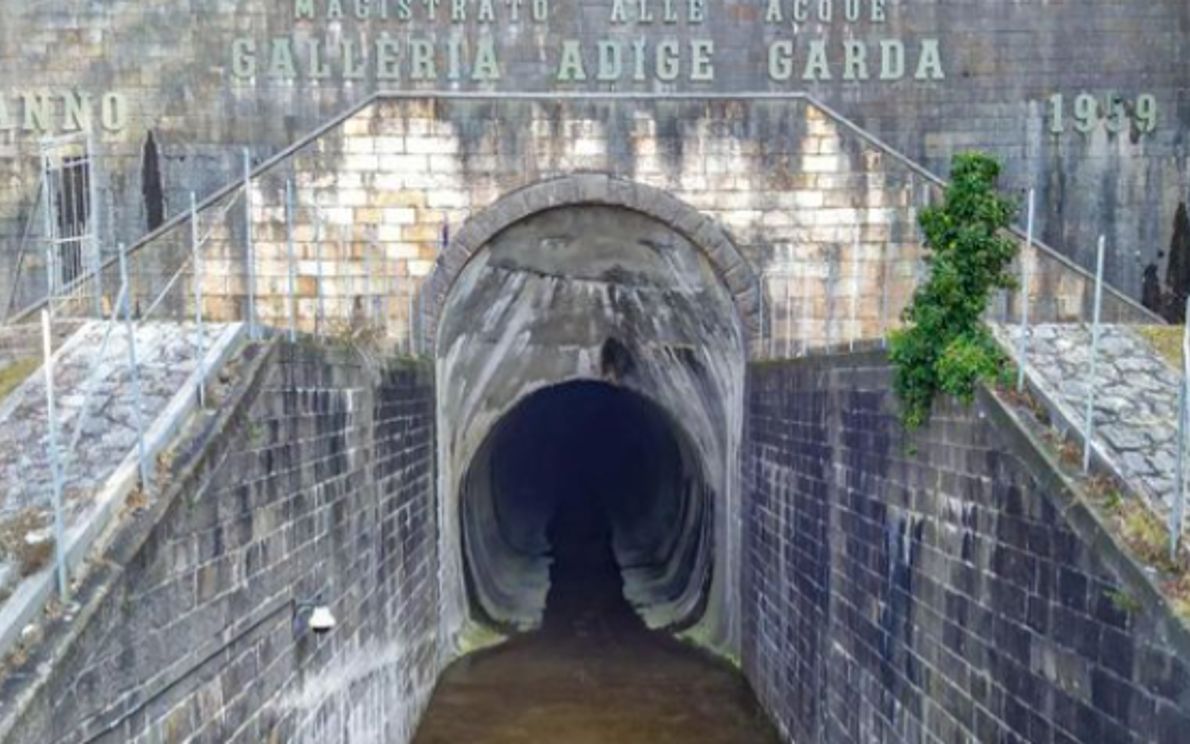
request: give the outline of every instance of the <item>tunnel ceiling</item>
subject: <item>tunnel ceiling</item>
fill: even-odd
[[[460,625],[465,618],[494,614],[500,623],[524,628],[539,622],[548,586],[548,563],[517,553],[515,598],[507,596],[511,578],[480,587],[471,595],[499,598],[481,612],[467,606],[462,528],[468,503],[459,494],[489,479],[497,425],[522,399],[544,388],[578,380],[599,381],[631,391],[665,414],[684,453],[678,460],[686,471],[700,473],[698,483],[714,501],[729,502],[734,492],[734,456],[739,440],[744,362],[743,328],[730,294],[701,249],[659,220],[621,207],[566,206],[537,213],[499,233],[463,268],[444,306],[438,340],[439,419],[445,601],[448,625]],[[697,613],[712,635],[724,633],[723,595],[731,590],[734,558],[725,509],[713,509],[714,519],[700,550],[716,544],[716,554],[697,557],[693,563],[714,565],[709,596],[698,581],[669,578],[653,584],[630,572],[628,590],[645,620],[655,627],[687,622]],[[469,556],[482,564],[470,576],[479,583],[495,576],[491,552]],[[676,573],[689,578],[688,566]],[[490,539],[507,534],[483,533]]]

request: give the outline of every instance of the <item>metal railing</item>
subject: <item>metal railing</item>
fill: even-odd
[[[43,138],[39,145],[39,173],[35,199],[18,244],[10,297],[6,308],[0,308],[4,315],[11,315],[21,302],[28,302],[29,293],[54,301],[70,298],[87,301],[93,314],[103,314],[100,302],[101,288],[90,278],[96,275],[102,262],[100,233],[101,209],[98,184],[102,177],[96,137],[90,131]]]
[[[1179,389],[1177,417],[1177,450],[1174,498],[1169,518],[1170,550],[1170,561],[1176,562],[1185,526],[1185,507],[1187,494],[1186,471],[1187,430],[1190,425],[1190,298],[1186,298],[1186,324],[1183,330],[1181,350],[1182,354],[1181,377]]]
[[[254,168],[249,150],[244,150],[240,177],[201,202],[192,192],[188,211],[171,219],[129,249],[102,261],[74,284],[92,283],[88,290],[47,295],[53,316],[85,316],[110,313],[101,356],[118,316],[134,330],[136,323],[163,318],[194,321],[196,354],[202,364],[205,319],[243,320],[254,338],[267,326],[281,328],[295,339],[302,321],[314,318],[310,329],[316,337],[336,333],[332,325],[360,321],[398,331],[398,344],[411,354],[433,351],[421,336],[427,317],[423,287],[437,285],[430,277],[401,277],[375,234],[364,240],[360,259],[347,260],[347,243],[361,243],[359,236],[332,230],[314,190],[304,202],[292,178],[280,175],[281,166],[307,156],[318,157],[314,143],[349,117],[380,100],[437,98],[474,100],[491,98],[490,94],[431,92],[387,93],[373,95]],[[833,260],[798,263],[788,245],[759,277],[762,301],[762,326],[754,356],[774,358],[802,355],[815,345],[832,346],[884,338],[897,326],[915,288],[929,271],[923,252],[908,253],[889,240],[865,242],[858,227],[844,244],[826,248]],[[988,315],[1004,323],[1017,318],[1025,330],[1034,320],[1084,319],[1089,306],[1096,318],[1153,321],[1142,307],[1103,283],[1102,269],[1093,278],[1067,258],[1036,241],[1032,192],[1019,265],[1022,291],[1002,295]],[[797,94],[723,94],[720,99],[758,98],[806,101],[908,169],[912,211],[927,205],[940,194],[947,183],[809,95]],[[284,274],[259,277],[256,229],[273,230],[282,229]],[[351,266],[352,307],[326,294],[329,265]],[[1079,278],[1083,288],[1061,294],[1039,280],[1055,267]],[[280,299],[283,311],[263,317],[258,287],[267,282],[280,282],[284,289],[269,294]],[[701,94],[582,94],[573,97],[584,99],[707,98]],[[103,308],[103,287],[120,287],[109,312]],[[296,236],[302,216],[314,232],[300,242]],[[1028,333],[1022,333],[1018,357],[1028,361]],[[273,224],[261,215],[272,208],[283,216]],[[1089,400],[1086,427],[1093,432],[1093,404]],[[879,249],[879,260],[864,260],[863,253]],[[446,222],[438,256],[450,237]],[[543,96],[528,94],[511,98],[537,101]],[[324,252],[337,248],[337,257],[328,259]],[[879,266],[879,277],[872,276],[871,266]],[[39,305],[24,310],[26,318]]]
[[[368,107],[382,101],[401,100],[487,101],[493,99],[515,101],[593,100],[597,101],[716,100],[801,101],[820,110],[842,128],[882,152],[923,182],[927,193],[942,189],[947,182],[813,96],[802,92],[688,93],[528,93],[496,94],[479,92],[430,90],[426,91],[383,91],[372,94],[316,128],[297,141],[264,160],[251,171],[256,181],[309,150],[323,136]],[[157,264],[165,269],[170,259],[160,258],[153,261],[141,261],[139,255],[143,249],[152,247],[154,253],[166,253],[171,242],[170,234],[182,228],[190,219],[188,212],[176,215],[129,247],[134,284],[142,281],[141,266],[151,271]],[[1031,242],[1037,254],[1035,261],[1038,275],[1045,274],[1045,266],[1071,273],[1089,285],[1091,274],[1072,260],[1034,238]],[[1103,289],[1108,299],[1105,309],[1107,318],[1126,315],[1161,322],[1136,301],[1109,285]],[[196,205],[200,212],[222,204],[243,187],[243,178],[236,177]],[[33,319],[45,299],[24,305],[10,313],[10,321]],[[1059,307],[1060,298],[1055,295],[1049,298],[1055,305],[1038,304],[1038,315],[1070,313],[1071,309]],[[115,284],[115,256],[102,260],[100,271]],[[1010,231],[1019,238],[1024,238],[1024,231],[1014,227]],[[1081,306],[1088,307],[1090,303],[1087,297]]]

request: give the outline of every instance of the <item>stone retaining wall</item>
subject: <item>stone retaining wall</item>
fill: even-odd
[[[750,372],[745,450],[744,669],[768,710],[792,742],[1015,742],[1175,744],[1190,730],[1190,636],[1005,410],[987,395],[970,410],[943,404],[929,427],[908,438],[897,421],[886,362],[872,354],[755,366]]]
[[[393,742],[407,739],[438,672],[438,619],[433,460],[433,384],[422,368],[396,366],[371,371],[356,352],[281,345],[247,364],[245,377],[217,418],[205,420],[203,432],[178,453],[177,487],[133,518],[77,595],[82,608],[47,628],[47,640],[27,663],[10,674],[0,696],[17,702],[0,728],[2,742],[108,742]],[[323,638],[295,623],[296,603],[315,599],[329,605],[339,624]],[[37,664],[52,655],[53,668],[44,674]]]
[[[25,97],[48,96],[48,127],[61,131],[67,95],[88,94],[103,152],[102,204],[114,204],[115,238],[131,243],[145,230],[148,216],[159,208],[172,215],[187,209],[187,192],[204,194],[239,177],[241,145],[251,145],[256,157],[274,152],[379,89],[575,92],[785,92],[806,89],[940,173],[957,150],[988,149],[1007,164],[1010,189],[1039,188],[1039,226],[1045,238],[1090,267],[1098,234],[1109,236],[1108,277],[1136,296],[1146,264],[1165,273],[1157,252],[1169,250],[1176,206],[1187,199],[1185,136],[1190,114],[1185,88],[1190,10],[1184,0],[1053,2],[1049,0],[958,2],[915,0],[804,2],[757,0],[706,0],[704,22],[686,22],[687,2],[626,2],[628,23],[613,20],[613,3],[526,2],[519,22],[511,19],[514,3],[495,3],[495,22],[482,22],[480,2],[282,2],[257,0],[196,6],[192,2],[117,0],[91,4],[5,1],[0,41],[0,245],[0,265],[9,276],[29,221],[35,237],[41,223],[33,213],[40,128],[26,116]],[[1146,131],[1128,115],[1122,127],[1104,109],[1110,92],[1120,93],[1130,114],[1142,95],[1152,95],[1159,108],[1155,131]],[[937,39],[946,74],[940,79],[912,79],[920,43]],[[907,45],[906,74],[899,80],[881,79],[881,41],[898,40]],[[612,82],[597,76],[597,42],[612,40],[623,46],[622,76]],[[580,43],[587,73],[582,81],[559,81],[560,51],[566,39]],[[480,40],[491,41],[499,57],[499,80],[474,80],[469,73]],[[714,80],[691,79],[690,43],[698,39],[714,43]],[[279,38],[292,42],[301,75],[270,74],[270,43]],[[676,81],[659,81],[655,54],[662,41],[676,42],[684,58]],[[379,76],[375,43],[387,33],[400,49],[397,80]],[[773,79],[769,56],[773,44],[793,41],[795,51],[789,79]],[[848,79],[843,64],[851,41],[862,43],[871,69],[865,80]],[[411,77],[412,41],[429,43],[436,75]],[[823,42],[831,76],[805,75],[811,39]],[[259,69],[248,76],[236,69],[235,43],[252,42]],[[1095,98],[1100,114],[1076,130],[1074,101],[1083,94]],[[367,57],[363,77],[347,73],[341,59],[347,41]],[[122,97],[120,121],[103,126],[101,104],[109,94]],[[311,69],[309,43],[320,44],[329,68],[323,74]],[[1066,120],[1056,133],[1050,96],[1062,94]],[[635,74],[632,45],[648,44],[639,79]],[[466,57],[463,74],[446,77],[451,57]],[[549,7],[549,20],[538,24],[529,17],[535,4]],[[41,245],[30,244],[24,260],[27,267],[39,261]],[[636,23],[637,6],[657,16],[655,21]],[[660,18],[671,7],[684,18],[678,23]],[[400,20],[398,6],[412,9],[412,20]],[[317,9],[312,19],[299,17],[301,6]],[[453,22],[454,8],[462,8],[466,22]],[[0,301],[7,299],[7,282],[0,284]]]
[[[621,206],[656,217],[704,249],[753,333],[791,340],[769,345],[768,352],[881,336],[898,318],[925,268],[917,219],[922,207],[941,196],[933,182],[819,106],[800,98],[756,100],[660,100],[436,99],[396,96],[367,105],[252,182],[253,262],[249,277],[244,206],[238,191],[202,213],[204,310],[210,319],[245,319],[250,281],[261,322],[285,327],[294,308],[300,329],[334,334],[360,324],[382,323],[397,341],[409,336],[411,314],[421,310],[420,331],[432,331],[441,304],[464,263],[500,230],[536,212],[562,206],[594,204]],[[1091,282],[1051,256],[1037,252],[1031,264],[1031,313],[1034,321],[1079,319],[1090,305]],[[139,247],[133,254],[134,295],[147,305],[179,270],[189,288],[190,225],[187,220]],[[1138,310],[1108,293],[1103,317],[1131,323]],[[285,179],[295,181],[292,252],[287,240]],[[181,317],[193,315],[189,294],[176,290],[166,304]],[[414,300],[414,294],[432,274],[434,281],[428,300]],[[119,286],[113,266],[102,286]],[[1009,298],[1008,317],[1016,317],[1016,298]],[[296,303],[289,303],[291,271]]]

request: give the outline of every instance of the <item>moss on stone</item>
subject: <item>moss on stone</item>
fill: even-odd
[[[34,358],[23,358],[4,366],[0,366],[0,402],[6,397],[39,368],[41,360]]]
[[[1135,559],[1159,572],[1158,584],[1175,614],[1185,621],[1190,621],[1190,558],[1184,550],[1172,558],[1169,551],[1169,534],[1167,526],[1139,498],[1125,494],[1101,479],[1092,479],[1088,489],[1092,502],[1108,527],[1125,546]]]
[[[464,656],[482,650],[502,644],[508,640],[507,636],[488,626],[473,622],[467,622],[459,637],[459,655]]]
[[[1180,369],[1183,363],[1182,354],[1183,326],[1137,326],[1136,331],[1155,351],[1177,369]]]

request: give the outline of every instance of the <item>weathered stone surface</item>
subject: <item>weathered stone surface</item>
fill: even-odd
[[[283,346],[262,362],[258,377],[237,383],[223,429],[201,443],[201,452],[170,497],[118,533],[109,559],[120,565],[122,574],[99,570],[80,589],[81,627],[52,626],[46,643],[57,644],[54,664],[7,676],[3,694],[10,701],[32,675],[46,684],[29,704],[5,708],[0,739],[9,742],[223,742],[244,744],[274,741],[318,743],[407,740],[439,670],[436,514],[434,505],[433,386],[426,370],[405,366],[370,369],[355,351]],[[295,627],[295,604],[316,599],[329,605],[338,623],[325,638]]]
[[[1136,570],[1064,488],[1046,464],[987,399],[970,411],[950,404],[939,406],[930,425],[907,438],[897,418],[887,364],[874,354],[757,365],[750,370],[745,455],[744,669],[762,701],[792,742],[1000,741],[1177,744],[1190,728],[1190,633],[1137,577]]]
[[[742,389],[744,335],[729,291],[696,245],[666,224],[632,209],[609,206],[566,207],[542,212],[496,233],[461,273],[443,311],[438,367],[443,513],[444,624],[454,631],[468,619],[492,618],[507,626],[532,627],[540,621],[548,587],[549,556],[518,550],[499,519],[489,473],[494,439],[506,416],[538,389],[578,381],[597,381],[622,387],[656,406],[682,448],[682,476],[688,480],[679,511],[699,518],[659,529],[669,547],[655,564],[641,561],[625,572],[626,594],[653,628],[700,623],[707,637],[726,651],[734,645],[734,596],[739,543],[731,504],[706,510],[703,503],[725,500],[734,480]],[[468,604],[468,594],[478,597],[479,608]],[[619,358],[622,369],[609,362],[609,354]]]
[[[88,509],[88,500],[135,448],[136,436],[127,334],[123,323],[111,327],[109,343],[104,350],[103,340],[109,329],[108,323],[86,322],[55,354],[55,388],[59,446],[68,508],[73,516]],[[9,515],[26,507],[49,508],[52,492],[52,475],[49,463],[49,425],[43,367],[0,404],[0,515]],[[140,323],[136,327],[142,422],[146,432],[197,367],[197,336],[194,324]],[[210,365],[211,351],[228,330],[228,325],[211,323],[204,327],[204,348]],[[80,423],[83,427],[74,448],[70,447]]]
[[[1178,373],[1142,338],[1127,326],[1108,325],[1102,328],[1095,380],[1094,444],[1096,453],[1144,496],[1158,515],[1167,519],[1173,503],[1177,453]],[[1056,410],[1061,425],[1085,439],[1087,394],[1092,388],[1090,377],[1091,331],[1086,325],[1043,325],[1029,329],[1027,378]],[[996,331],[1010,349],[1018,349],[1020,326],[998,326]]]
[[[290,320],[289,276],[295,273],[297,322],[301,330],[335,334],[361,320],[384,327],[391,339],[406,340],[416,326],[428,350],[448,291],[481,244],[504,227],[582,198],[575,171],[596,171],[607,178],[608,201],[655,217],[698,246],[730,289],[755,356],[883,334],[907,303],[923,266],[916,221],[926,192],[937,198],[937,186],[900,160],[878,156],[881,148],[842,121],[801,98],[754,100],[740,106],[727,101],[655,100],[575,101],[563,109],[532,99],[439,101],[428,114],[425,99],[393,96],[364,107],[255,180],[252,190],[255,310],[263,323],[284,327]],[[244,319],[248,298],[242,201],[229,197],[204,211],[204,308],[211,319]],[[1031,303],[1034,320],[1068,320],[1083,317],[1089,282],[1050,255],[1037,252],[1032,263]],[[132,257],[145,303],[183,267],[189,254],[189,224],[182,223],[141,246]],[[390,165],[359,161],[355,153],[391,146],[443,150],[436,161],[422,155]],[[803,170],[802,149],[825,142],[837,153],[810,175]],[[638,139],[682,157],[624,159],[618,153]],[[286,239],[284,181],[295,181],[294,262]],[[508,121],[548,133],[548,149],[526,140],[507,141]],[[1104,317],[1125,320],[1137,317],[1137,309],[1108,292]],[[189,318],[193,302],[185,293],[173,293],[166,308]],[[613,126],[627,117],[650,124],[643,133]],[[602,132],[601,137],[563,136],[557,129]],[[1005,298],[1006,311],[1019,304],[1019,298]],[[116,287],[115,276],[107,276],[103,286]]]
[[[494,24],[477,20],[477,3],[413,5],[412,19],[397,20],[396,2],[359,3],[369,18],[360,21],[350,3],[309,3],[316,18],[295,18],[302,3],[248,2],[195,9],[180,0],[150,4],[122,0],[75,12],[58,3],[6,3],[0,75],[5,105],[0,238],[6,246],[19,242],[32,198],[39,132],[26,121],[20,92],[52,91],[52,128],[61,129],[65,93],[122,94],[128,120],[119,132],[97,125],[105,154],[104,203],[116,204],[117,237],[130,242],[144,230],[154,177],[163,189],[161,209],[184,210],[189,189],[203,194],[238,177],[241,144],[252,143],[257,156],[275,151],[381,88],[490,91],[490,101],[524,90],[569,94],[584,91],[782,94],[805,89],[941,173],[952,153],[971,148],[991,151],[1006,162],[1010,190],[1039,187],[1041,232],[1089,265],[1096,235],[1107,234],[1114,253],[1108,268],[1116,282],[1137,293],[1143,266],[1169,245],[1175,206],[1185,199],[1181,132],[1187,127],[1185,90],[1187,6],[1179,0],[1159,0],[1134,13],[1112,0],[1069,3],[1023,0],[1005,8],[989,3],[888,2],[881,20],[868,12],[879,3],[855,3],[861,17],[850,17],[840,2],[804,4],[828,8],[828,17],[793,20],[796,3],[702,2],[708,17],[699,23],[612,23],[609,6],[572,7],[552,1],[549,21],[510,20],[507,8],[498,8]],[[621,79],[608,83],[595,75],[595,45],[602,40],[627,44],[639,37],[652,49],[666,39],[685,49],[698,38],[714,43],[715,79],[692,81],[688,64],[673,82],[659,83],[652,52],[638,80],[626,58]],[[593,143],[618,131],[642,135],[617,147],[618,158],[681,160],[686,151],[648,140],[656,126],[624,115],[601,128],[556,126],[552,133]],[[465,72],[448,79],[446,37],[458,33],[472,56],[476,37],[491,37],[501,60],[499,80],[478,82]],[[444,145],[406,147],[400,136],[433,130],[360,122],[354,131],[388,135],[387,146],[344,151],[361,162],[401,156],[426,160],[455,151]],[[1091,83],[1099,70],[1134,111],[1139,94],[1153,94],[1160,110],[1155,132],[1143,132],[1135,122],[1111,128],[1106,86]],[[904,80],[883,81],[875,69],[880,41],[905,42],[911,55]],[[912,80],[914,48],[924,39],[937,39],[947,72],[942,79]],[[582,81],[558,82],[559,47],[567,39],[581,43],[590,74]],[[400,76],[378,80],[375,42],[384,32],[400,38]],[[733,125],[742,142],[727,153],[747,151],[757,131],[781,136],[780,122],[761,111]],[[498,159],[519,142],[552,132],[512,119],[499,144],[475,156]],[[272,41],[291,41],[303,71],[296,79],[267,70]],[[435,39],[431,80],[410,79],[408,41]],[[863,43],[873,68],[865,80],[847,80],[842,68],[846,39]],[[767,58],[773,43],[794,40],[798,46],[790,80],[773,80]],[[831,167],[839,154],[827,137],[796,154],[809,175]],[[822,39],[833,70],[830,80],[803,77],[810,39]],[[1093,96],[1098,114],[1087,132],[1076,131],[1070,114],[1079,95]],[[255,44],[260,70],[247,77],[237,73],[233,46],[237,41]],[[345,41],[366,58],[363,79],[348,75],[342,63]],[[1049,96],[1065,96],[1065,132],[1053,133]],[[331,69],[324,77],[309,67],[308,42],[319,43]],[[148,132],[159,150],[157,173],[143,167]],[[556,152],[574,168],[587,165],[586,150]],[[463,23],[449,20],[455,6],[471,12]],[[564,115],[571,102],[552,100],[551,106]],[[422,113],[433,115],[437,106],[424,103]],[[781,18],[767,17],[775,4]]]

